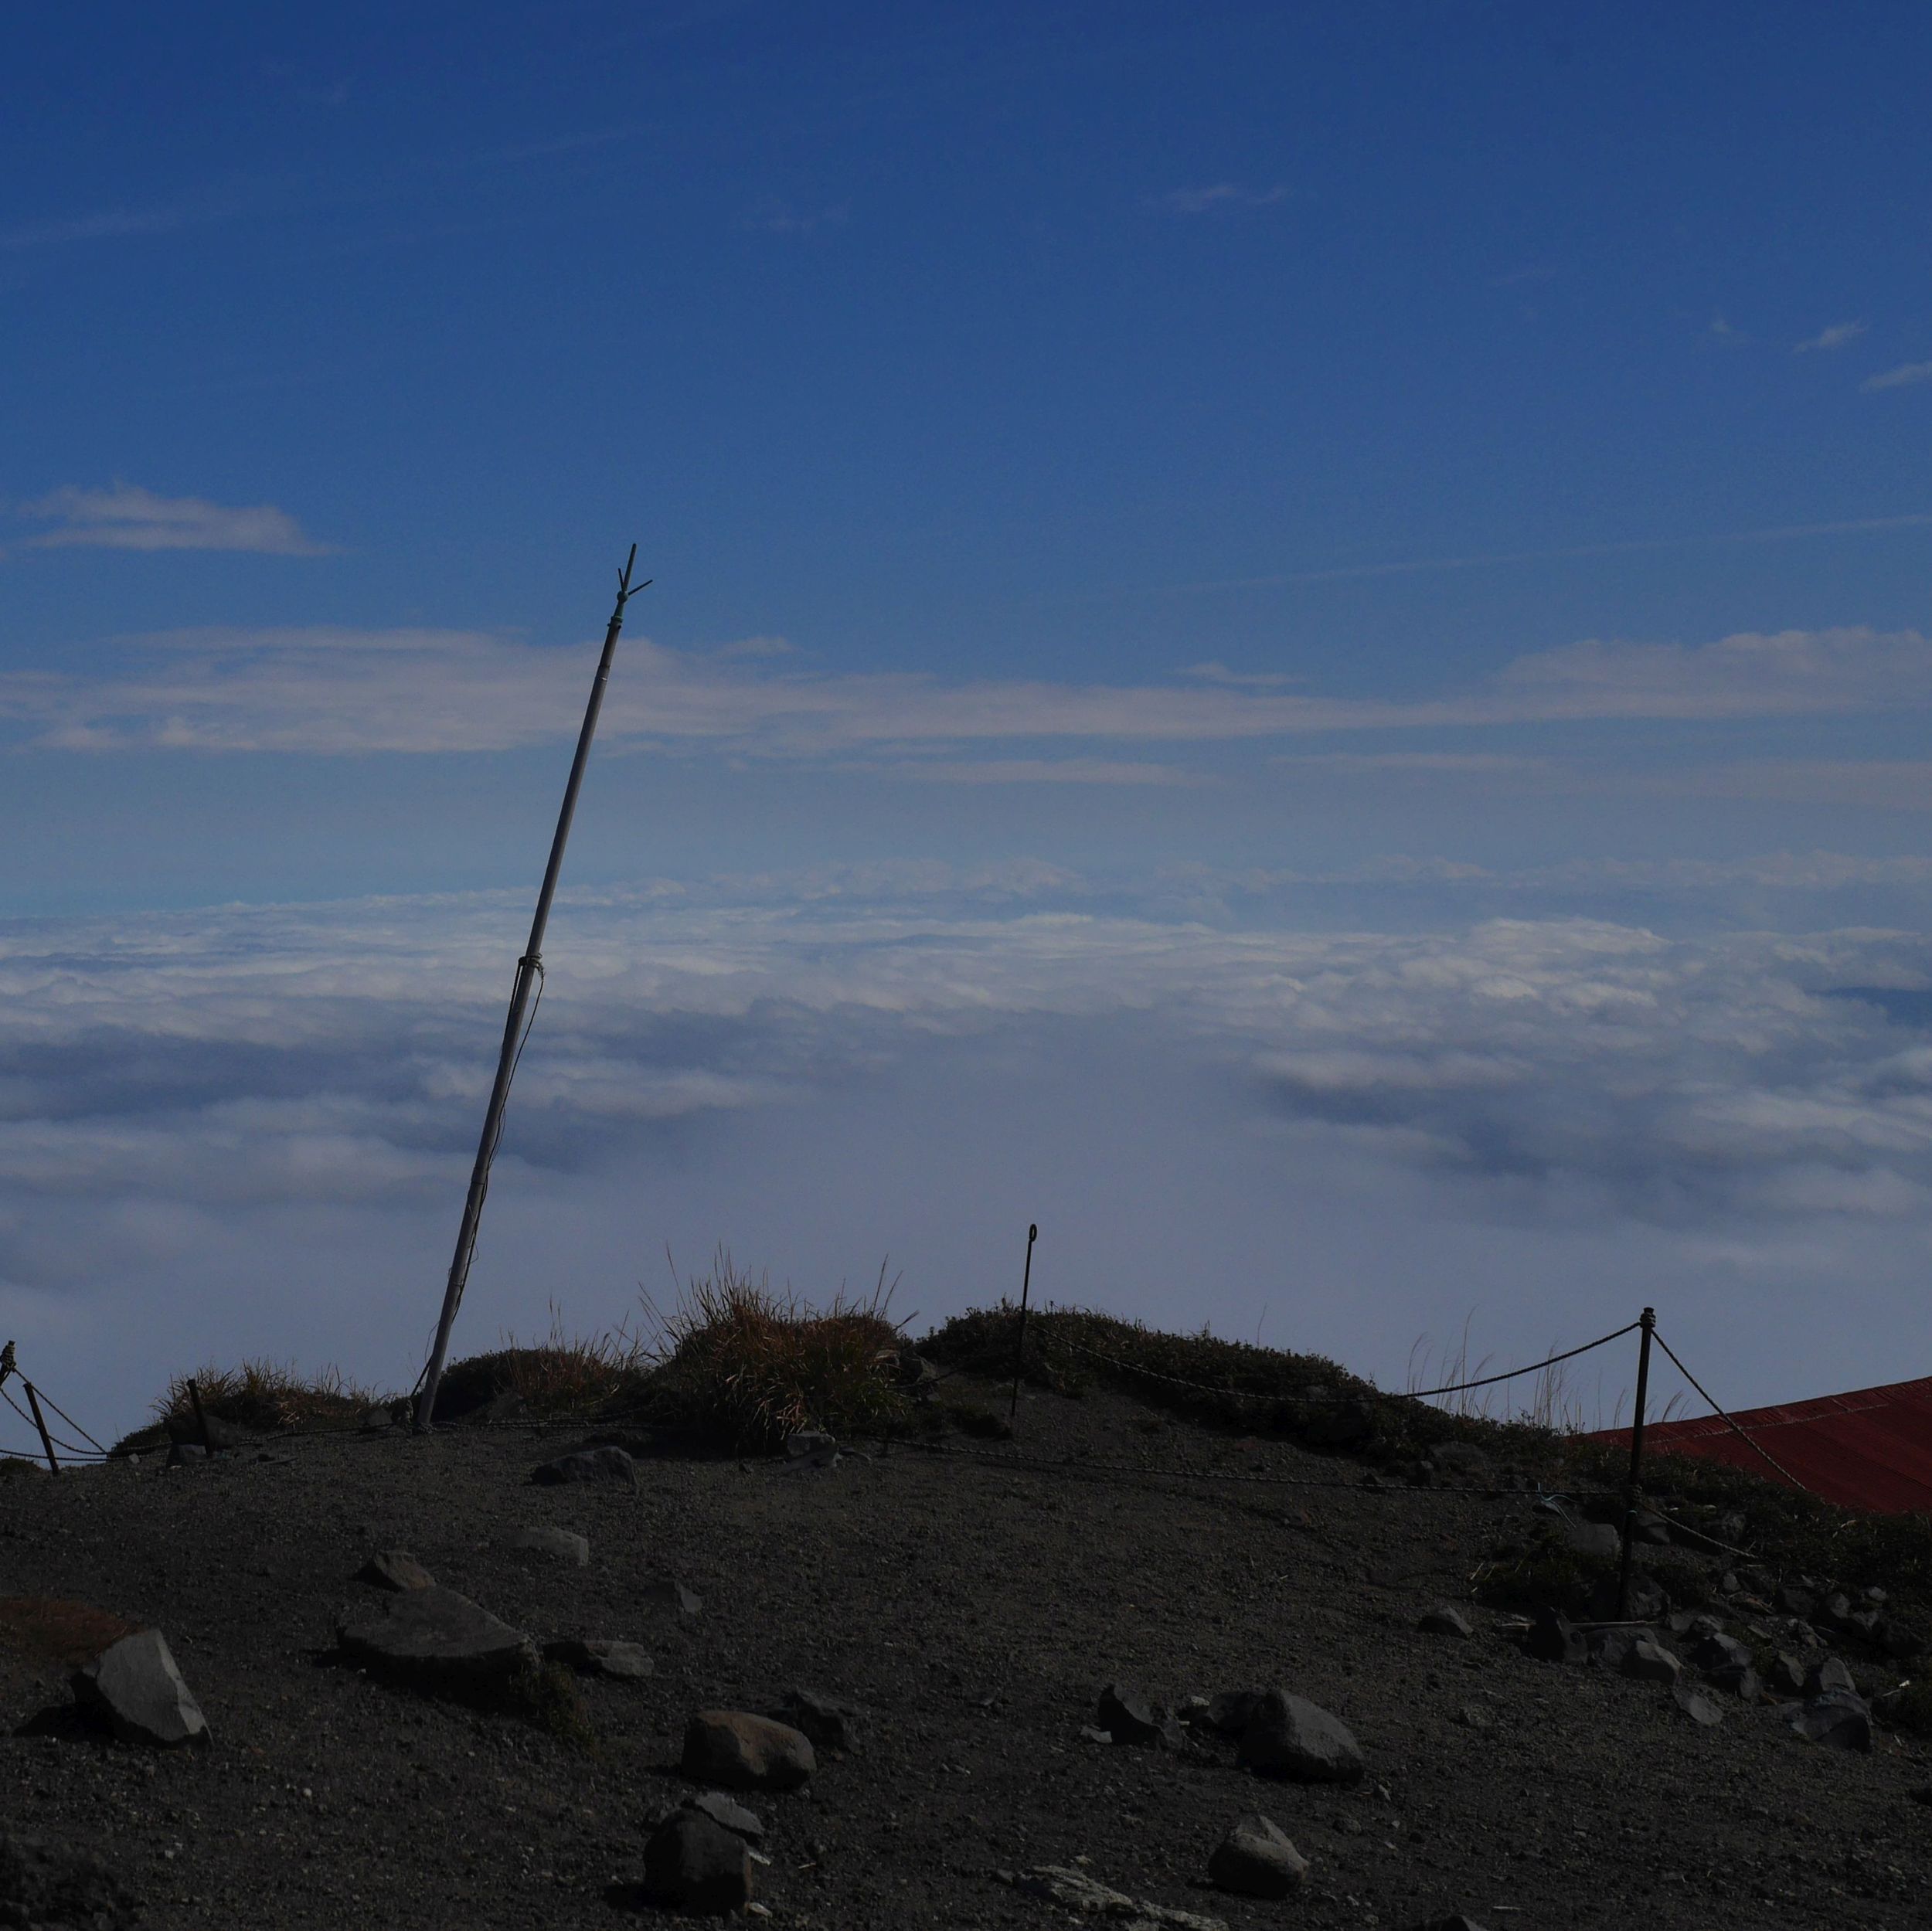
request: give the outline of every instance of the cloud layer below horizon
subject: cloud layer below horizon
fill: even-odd
[[[544,1327],[550,1297],[586,1326],[622,1316],[668,1246],[685,1273],[720,1243],[810,1292],[903,1267],[901,1311],[929,1319],[1009,1290],[1013,1229],[1041,1222],[1043,1292],[1145,1317],[1321,1349],[1399,1385],[1412,1344],[1475,1318],[1479,1346],[1522,1361],[1658,1304],[1681,1347],[1742,1401],[1892,1376],[1895,1324],[1932,1236],[1932,943],[1869,930],[1680,939],[1607,919],[1509,917],[1423,933],[1309,934],[1097,903],[1068,873],[1019,867],[890,867],[578,897],[559,909],[548,994],[521,1074],[461,1341]],[[335,1359],[378,1380],[408,1382],[434,1310],[525,912],[519,901],[490,896],[15,924],[0,938],[0,1288],[11,1332],[47,1386],[122,1426],[170,1370],[242,1352]]]

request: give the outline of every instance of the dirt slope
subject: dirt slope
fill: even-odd
[[[1524,1659],[1476,1609],[1473,1641],[1417,1634],[1419,1611],[1458,1596],[1498,1527],[1524,1521],[1524,1499],[1362,1488],[1351,1462],[1162,1421],[1123,1396],[1023,1402],[1019,1439],[937,1459],[913,1449],[819,1470],[667,1455],[644,1460],[638,1491],[530,1487],[529,1469],[581,1433],[498,1431],[301,1440],[185,1471],[124,1466],[0,1483],[0,1593],[75,1599],[165,1633],[215,1732],[213,1748],[159,1755],[73,1732],[10,1736],[0,1747],[10,1827],[100,1855],[121,1874],[155,1926],[622,1926],[651,1814],[685,1790],[673,1768],[685,1719],[707,1705],[766,1710],[795,1685],[848,1698],[870,1712],[856,1750],[824,1763],[806,1792],[749,1800],[770,1827],[759,1894],[775,1923],[840,1931],[1066,1922],[998,1874],[1085,1857],[1093,1876],[1134,1895],[1246,1926],[1413,1926],[1458,1909],[1491,1926],[1918,1926],[1932,1878],[1932,1810],[1910,1798],[1927,1770],[1890,1737],[1868,1758],[1798,1744],[1771,1709],[1731,1706],[1720,1729],[1696,1728],[1658,1687]],[[393,1545],[532,1635],[632,1637],[651,1650],[658,1672],[641,1685],[587,1681],[590,1750],[524,1722],[427,1699],[330,1661],[333,1615],[367,1554]],[[1369,1780],[1351,1791],[1261,1783],[1233,1767],[1230,1747],[1175,1753],[1104,1747],[1082,1739],[1101,1686],[1119,1677],[1162,1698],[1279,1683],[1342,1715],[1369,1754]],[[1277,1821],[1311,1862],[1304,1892],[1289,1904],[1254,1904],[1200,1888],[1209,1851],[1236,1815],[1257,1809]],[[69,1701],[63,1669],[18,1643],[0,1650],[6,1728]],[[535,1565],[502,1547],[522,1524],[563,1525],[590,1537],[588,1569]],[[668,1573],[705,1600],[689,1628],[643,1605],[642,1585]],[[1188,1482],[1157,1473],[1185,1467],[1308,1481]]]

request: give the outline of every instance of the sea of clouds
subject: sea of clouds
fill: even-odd
[[[457,1351],[546,1329],[553,1303],[577,1328],[638,1317],[640,1283],[661,1302],[719,1249],[812,1296],[897,1277],[895,1311],[915,1326],[1016,1290],[1027,1222],[1040,1223],[1036,1291],[1157,1322],[1329,1353],[1396,1387],[1460,1347],[1512,1364],[1622,1324],[1648,1302],[1713,1392],[1744,1403],[1879,1382],[1910,1372],[1932,1226],[1932,940],[1886,930],[1674,935],[1599,916],[1484,916],[1400,933],[1291,930],[1250,881],[1205,879],[1130,902],[1049,866],[900,864],[566,896],[550,932],[547,990],[517,1084]],[[170,1372],[260,1353],[407,1387],[432,1327],[528,909],[521,896],[483,895],[15,923],[0,928],[0,1315],[28,1370],[97,1433],[131,1426]],[[1621,1354],[1592,1358],[1569,1390],[1583,1420],[1611,1422],[1631,1375]]]

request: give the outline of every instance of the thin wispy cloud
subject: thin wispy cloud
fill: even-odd
[[[1150,206],[1162,212],[1182,216],[1199,215],[1213,212],[1258,209],[1275,205],[1287,199],[1291,190],[1284,183],[1257,190],[1235,182],[1224,182],[1198,188],[1175,188],[1152,199]]]
[[[1872,393],[1932,382],[1932,360],[1902,365],[1867,379],[1860,386],[1862,392]]]
[[[1868,332],[1868,325],[1862,321],[1852,321],[1826,326],[1814,336],[1794,345],[1792,352],[1830,352],[1845,348]]]
[[[217,219],[226,211],[204,205],[182,204],[100,209],[79,216],[52,219],[24,224],[0,233],[0,250],[15,251],[104,240],[167,235]]]
[[[272,505],[233,508],[193,497],[167,498],[138,487],[118,483],[107,488],[65,487],[20,507],[19,514],[55,525],[26,539],[26,547],[43,549],[83,547],[139,551],[215,551],[305,557],[328,553],[328,547],[308,537],[293,516]]]
[[[741,217],[740,226],[753,232],[801,236],[808,236],[824,229],[836,229],[849,225],[852,217],[852,204],[847,200],[812,210],[802,210],[783,200],[769,197],[753,204]]]
[[[1209,746],[1318,734],[1648,719],[1689,722],[1829,716],[1932,705],[1932,641],[1918,633],[1847,630],[1736,634],[1698,645],[1589,640],[1517,658],[1491,678],[1457,692],[1409,698],[1331,697],[1236,682],[1108,685],[991,679],[950,682],[924,673],[826,673],[787,655],[695,654],[628,641],[603,713],[611,747],[725,748],[743,755],[798,760],[870,755],[889,770],[913,747],[1000,746],[1012,781],[1053,781],[1031,762],[1049,744]],[[476,753],[566,739],[575,733],[593,645],[560,650],[475,632],[311,629],[184,632],[111,646],[101,671],[0,674],[0,716],[41,746],[101,751],[141,746],[198,751]]]

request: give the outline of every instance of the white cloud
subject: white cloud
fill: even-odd
[[[1860,386],[1862,391],[1869,393],[1923,384],[1932,381],[1932,360],[1902,365],[1868,379]]]
[[[889,767],[895,774],[920,781],[973,785],[1053,784],[1128,787],[1194,787],[1209,782],[1205,777],[1172,766],[1155,763],[1077,758],[903,761]]]
[[[1868,332],[1868,325],[1860,320],[1831,325],[1822,328],[1816,335],[1794,345],[1793,352],[1831,352],[1846,346]]]
[[[1155,198],[1151,205],[1162,212],[1185,216],[1236,209],[1253,209],[1274,205],[1287,199],[1291,190],[1283,183],[1258,190],[1228,181],[1202,187],[1175,189]]]
[[[65,487],[20,507],[21,515],[54,522],[56,527],[27,540],[29,548],[96,547],[151,552],[165,550],[220,551],[284,556],[312,556],[328,553],[327,547],[311,541],[289,514],[273,506],[226,507],[196,498],[165,498],[139,487],[119,483],[104,490]]]
[[[605,743],[728,748],[749,755],[794,757],[870,756],[895,770],[913,746],[1005,746],[1015,780],[1046,743],[1201,746],[1332,733],[1625,719],[1708,720],[1824,715],[1932,703],[1932,644],[1918,633],[1845,630],[1733,635],[1701,646],[1590,641],[1519,658],[1488,682],[1451,695],[1399,699],[1328,698],[1243,683],[1111,685],[992,680],[949,683],[920,673],[824,673],[760,641],[758,654],[690,654],[628,640],[606,701]],[[364,631],[315,628],[182,633],[145,640],[97,676],[42,672],[0,675],[0,711],[43,745],[94,750],[146,745],[199,750],[483,751],[567,739],[577,728],[591,651],[539,648],[486,634],[415,630]]]
[[[1681,1339],[1699,1282],[1722,1279],[1714,1333],[1766,1332],[1780,1283],[1806,1282],[1844,1306],[1847,1280],[1915,1275],[1932,1240],[1932,1046],[1886,1003],[1932,1000],[1932,941],[1864,930],[1679,940],[1605,920],[1515,918],[1412,934],[1281,933],[1096,909],[1082,882],[1027,865],[969,875],[927,864],[578,896],[559,906],[547,995],[514,1097],[467,1338],[487,1345],[495,1318],[539,1322],[548,1291],[623,1300],[665,1238],[695,1260],[717,1238],[751,1239],[783,1275],[804,1254],[869,1270],[886,1245],[929,1290],[986,1298],[981,1244],[1037,1217],[1056,1297],[1084,1294],[1170,1321],[1242,1317],[1236,1275],[1272,1295],[1301,1339],[1384,1368],[1420,1325],[1458,1320],[1473,1296],[1518,1295],[1538,1345],[1635,1297],[1665,1299]],[[63,1402],[123,1345],[141,1395],[195,1348],[343,1351],[349,1326],[406,1382],[447,1254],[526,906],[521,895],[36,923],[0,929],[0,1300]],[[1881,1377],[1886,1343],[1852,1322],[1841,1341]],[[1719,1253],[1747,1256],[1752,1297],[1717,1265]],[[62,1355],[66,1311],[96,1309]]]

